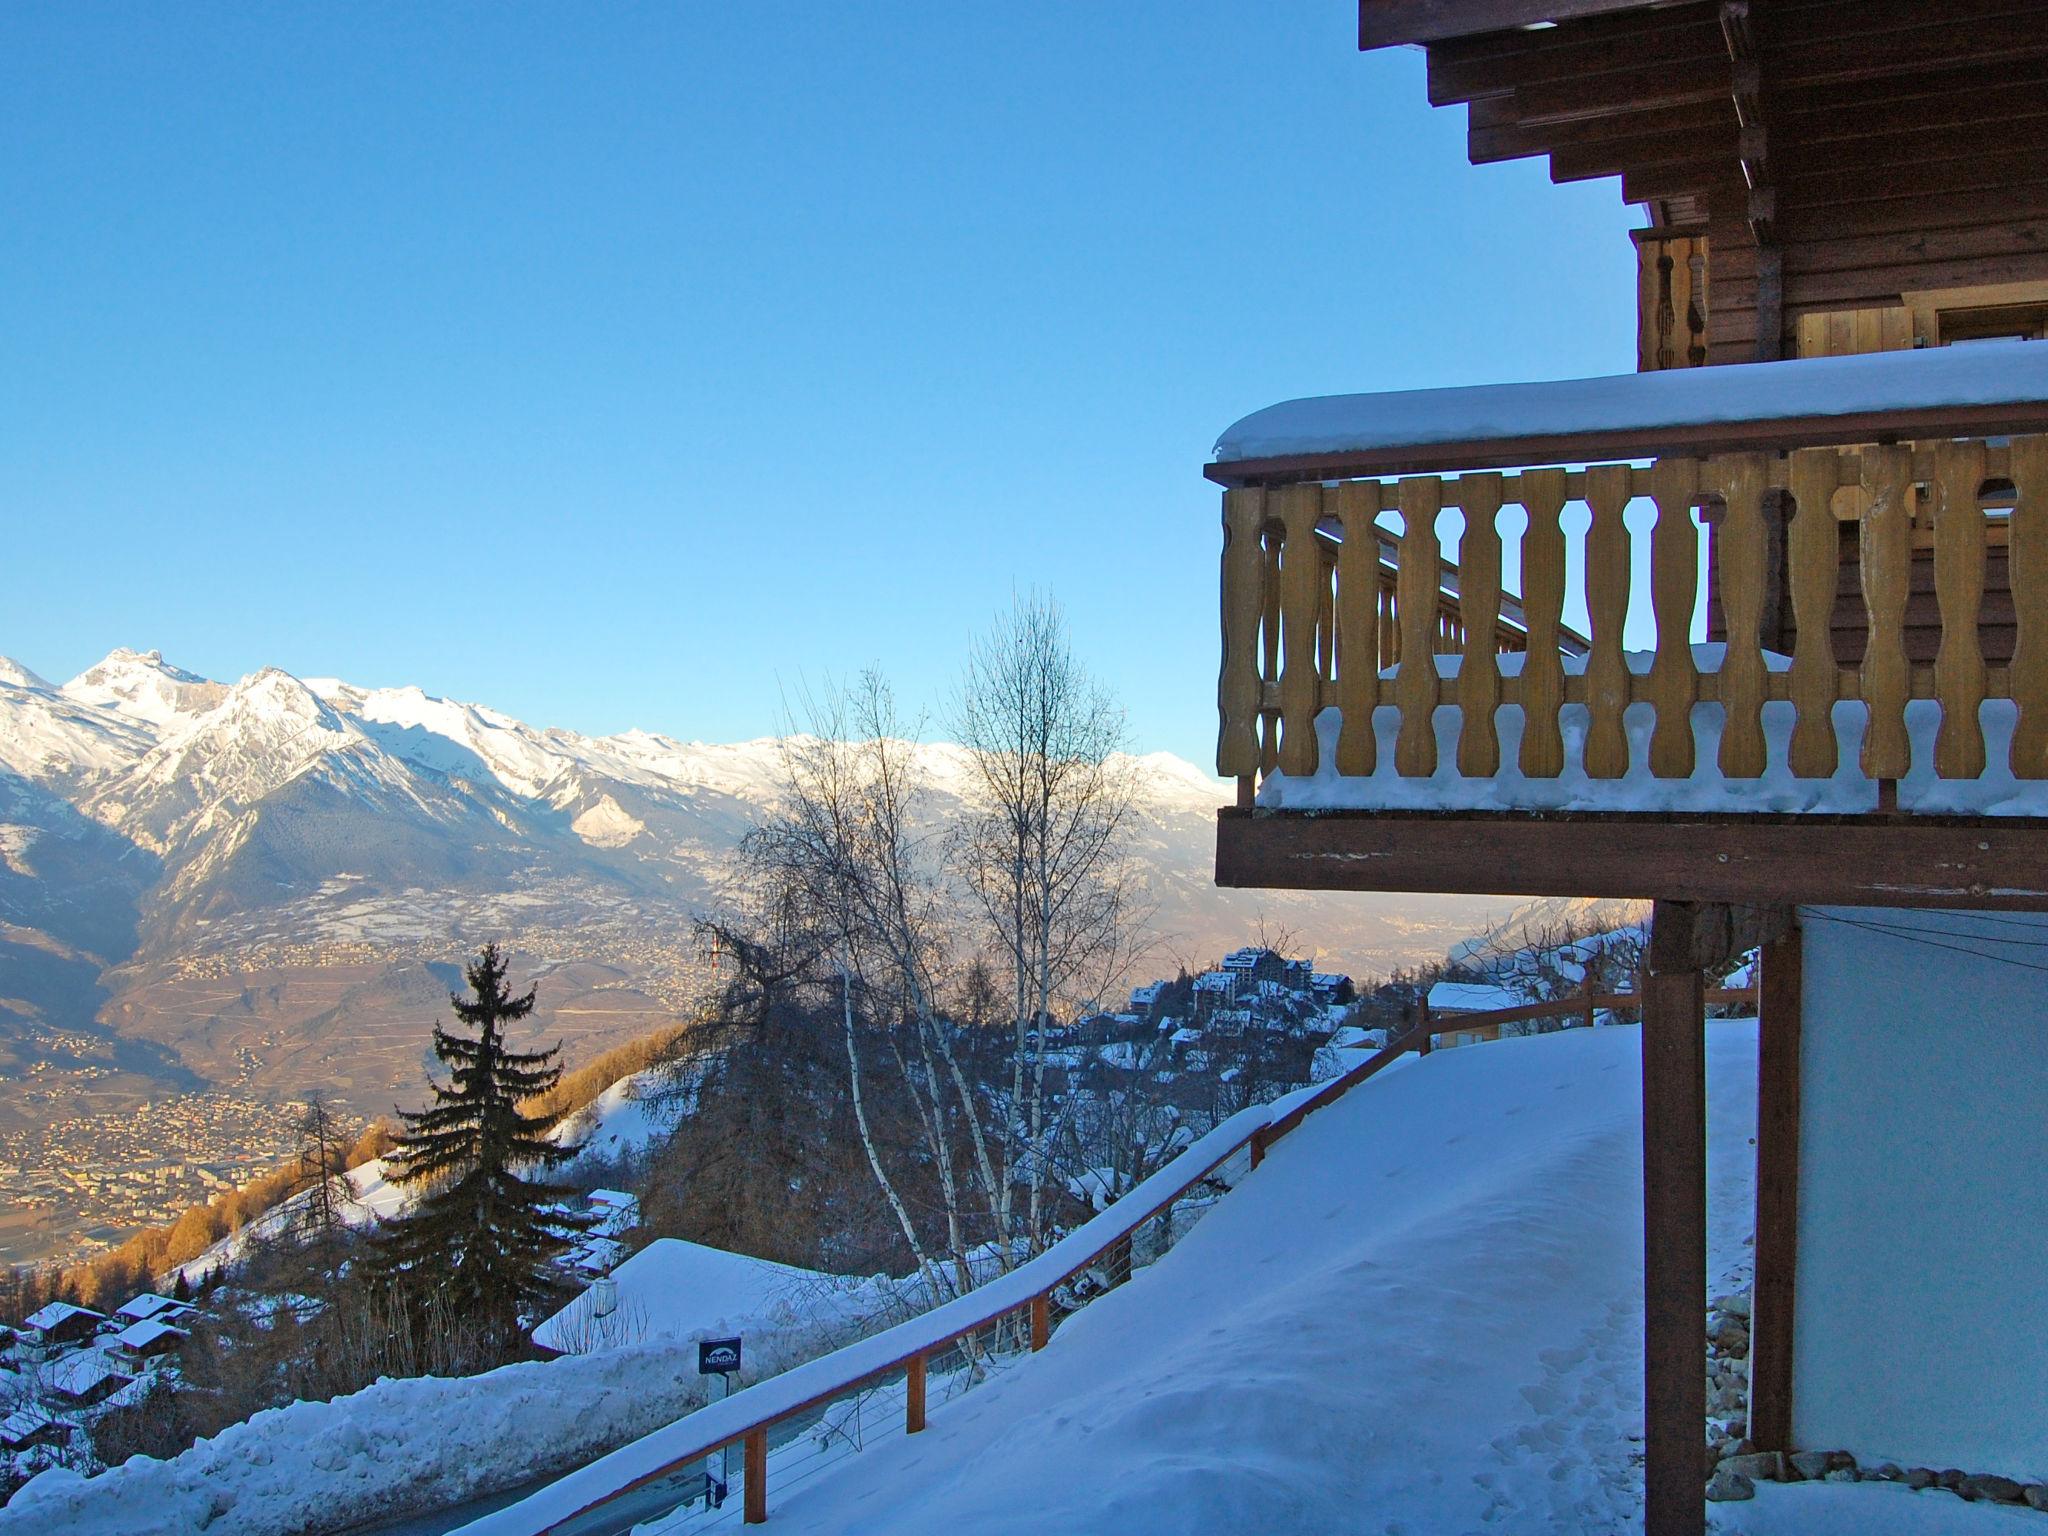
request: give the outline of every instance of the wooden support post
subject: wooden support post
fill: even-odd
[[[1792,1366],[1798,1202],[1802,980],[1802,939],[1797,925],[1763,947],[1759,997],[1759,1035],[1755,1254],[1748,1437],[1759,1450],[1791,1451]]]
[[[1644,1195],[1646,1536],[1704,1536],[1705,1518],[1703,1494],[1706,1403],[1706,1208],[1704,1052],[1704,986],[1694,950],[1694,906],[1660,900],[1654,905],[1647,968],[1642,981],[1643,1011],[1642,1040]]]
[[[1419,1055],[1425,1056],[1431,1053],[1430,1014],[1426,992],[1418,1001],[1414,1018],[1414,1027],[1417,1037],[1416,1049]]]
[[[927,1359],[920,1354],[909,1361],[906,1372],[906,1432],[912,1434],[923,1431],[926,1426]]]
[[[766,1485],[767,1477],[767,1441],[765,1428],[758,1428],[746,1433],[743,1443],[744,1507],[743,1522],[749,1524],[765,1523],[767,1519]]]
[[[1254,1171],[1262,1164],[1266,1151],[1268,1136],[1264,1129],[1252,1132],[1249,1143],[1249,1156],[1250,1166]]]
[[[1596,1026],[1596,977],[1593,968],[1589,964],[1584,980],[1583,1022],[1586,1028],[1590,1029]]]
[[[1031,1298],[1029,1313],[1030,1323],[1030,1349],[1035,1352],[1044,1348],[1049,1340],[1050,1326],[1049,1295],[1044,1292]]]

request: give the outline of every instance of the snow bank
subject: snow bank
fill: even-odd
[[[2023,405],[2048,400],[2048,348],[2027,342],[1991,342],[1978,345],[1660,371],[1581,379],[1295,399],[1256,411],[1227,428],[1213,449],[1216,462],[1436,445],[1493,439],[1631,432],[1653,437],[1660,429],[1933,407]]]
[[[1656,715],[1649,703],[1630,704],[1623,714],[1630,755],[1627,773],[1620,779],[1591,779],[1582,767],[1590,716],[1585,704],[1565,704],[1559,716],[1566,766],[1557,778],[1529,778],[1518,767],[1524,717],[1521,705],[1504,705],[1495,712],[1501,767],[1495,776],[1466,778],[1456,770],[1462,711],[1451,705],[1434,710],[1438,768],[1430,777],[1402,777],[1394,771],[1400,712],[1388,704],[1374,710],[1377,759],[1372,775],[1339,775],[1334,764],[1342,711],[1327,707],[1316,716],[1319,769],[1310,776],[1269,775],[1260,786],[1258,805],[1274,809],[1657,811],[1698,812],[1867,813],[1877,808],[1878,786],[1859,767],[1868,709],[1859,701],[1837,702],[1831,714],[1838,750],[1836,772],[1826,779],[1796,779],[1787,764],[1795,710],[1788,700],[1762,706],[1767,771],[1757,779],[1725,779],[1717,764],[1725,711],[1719,703],[1696,704],[1691,711],[1696,766],[1688,779],[1658,779],[1650,773],[1647,753]],[[2017,709],[2010,700],[1987,700],[1979,710],[1987,751],[1987,770],[1976,780],[1939,779],[1934,775],[1934,746],[1942,711],[1935,700],[1915,700],[1905,706],[1913,768],[1897,785],[1900,809],[1933,814],[2048,815],[2048,782],[2015,779],[2008,758]],[[1726,646],[1710,643],[1691,647],[1701,672],[1718,671]],[[1651,653],[1633,652],[1626,657],[1631,673],[1647,673]],[[1461,657],[1436,656],[1440,675],[1455,677]],[[1519,675],[1523,656],[1500,656],[1503,675]],[[1786,671],[1790,658],[1767,653],[1769,670]],[[1564,658],[1567,675],[1584,672],[1584,658]]]
[[[706,1400],[706,1380],[697,1376],[695,1351],[669,1341],[543,1362],[520,1363],[468,1378],[387,1379],[347,1397],[266,1410],[165,1462],[141,1456],[88,1480],[64,1470],[42,1473],[0,1510],[0,1532],[28,1536],[186,1536],[205,1529],[241,1536],[309,1536],[459,1503],[587,1460],[698,1407]],[[805,1326],[749,1330],[747,1376],[772,1374],[837,1343],[835,1335]]]

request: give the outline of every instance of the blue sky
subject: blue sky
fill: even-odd
[[[1199,472],[1217,432],[1244,412],[1290,395],[1628,371],[1634,358],[1630,217],[1613,182],[1551,187],[1542,162],[1470,167],[1463,109],[1429,109],[1418,51],[1358,54],[1349,0],[1010,5],[919,4],[11,6],[0,12],[0,650],[60,680],[123,644],[229,679],[266,664],[484,701],[540,724],[730,740],[775,730],[788,684],[875,661],[913,704],[942,705],[966,642],[1017,589],[1047,588],[1065,604],[1084,654],[1128,704],[1134,744],[1210,762],[1214,737],[1216,494]]]

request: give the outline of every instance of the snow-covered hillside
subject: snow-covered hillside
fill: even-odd
[[[1308,1120],[1161,1262],[1069,1320],[1044,1353],[936,1413],[916,1441],[894,1435],[792,1487],[768,1487],[772,1522],[814,1536],[1116,1530],[1121,1535],[1367,1530],[1387,1533],[1630,1532],[1641,1522],[1641,1183],[1639,1030],[1616,1028],[1511,1040],[1412,1061]],[[1755,1023],[1719,1020],[1709,1026],[1710,1281],[1720,1290],[1746,1271],[1754,1181]],[[1715,1507],[1715,1528],[1728,1532],[2005,1531],[2013,1513],[1871,1484],[1762,1485],[1754,1504]],[[475,1529],[526,1530],[567,1502],[546,1490]]]

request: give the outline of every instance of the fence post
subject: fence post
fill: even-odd
[[[1418,1000],[1413,1015],[1413,1027],[1418,1036],[1416,1048],[1419,1055],[1425,1056],[1431,1053],[1432,1047],[1429,1025],[1430,1020],[1427,996],[1425,992]]]
[[[1594,974],[1592,966],[1588,965],[1583,989],[1584,993],[1584,1001],[1583,1006],[1585,1027],[1589,1029],[1595,1027],[1596,1021]]]
[[[755,1428],[744,1436],[744,1503],[743,1522],[749,1524],[765,1523],[767,1519],[766,1480],[767,1441],[765,1428]]]
[[[1033,1352],[1043,1349],[1048,1341],[1050,1328],[1049,1297],[1048,1293],[1041,1293],[1031,1298],[1029,1311],[1030,1347]]]
[[[927,1363],[925,1355],[917,1355],[908,1362],[906,1380],[906,1433],[915,1434],[926,1428],[926,1395]]]
[[[1265,1156],[1268,1139],[1266,1128],[1262,1128],[1253,1132],[1250,1138],[1250,1167],[1255,1170],[1260,1166]]]

